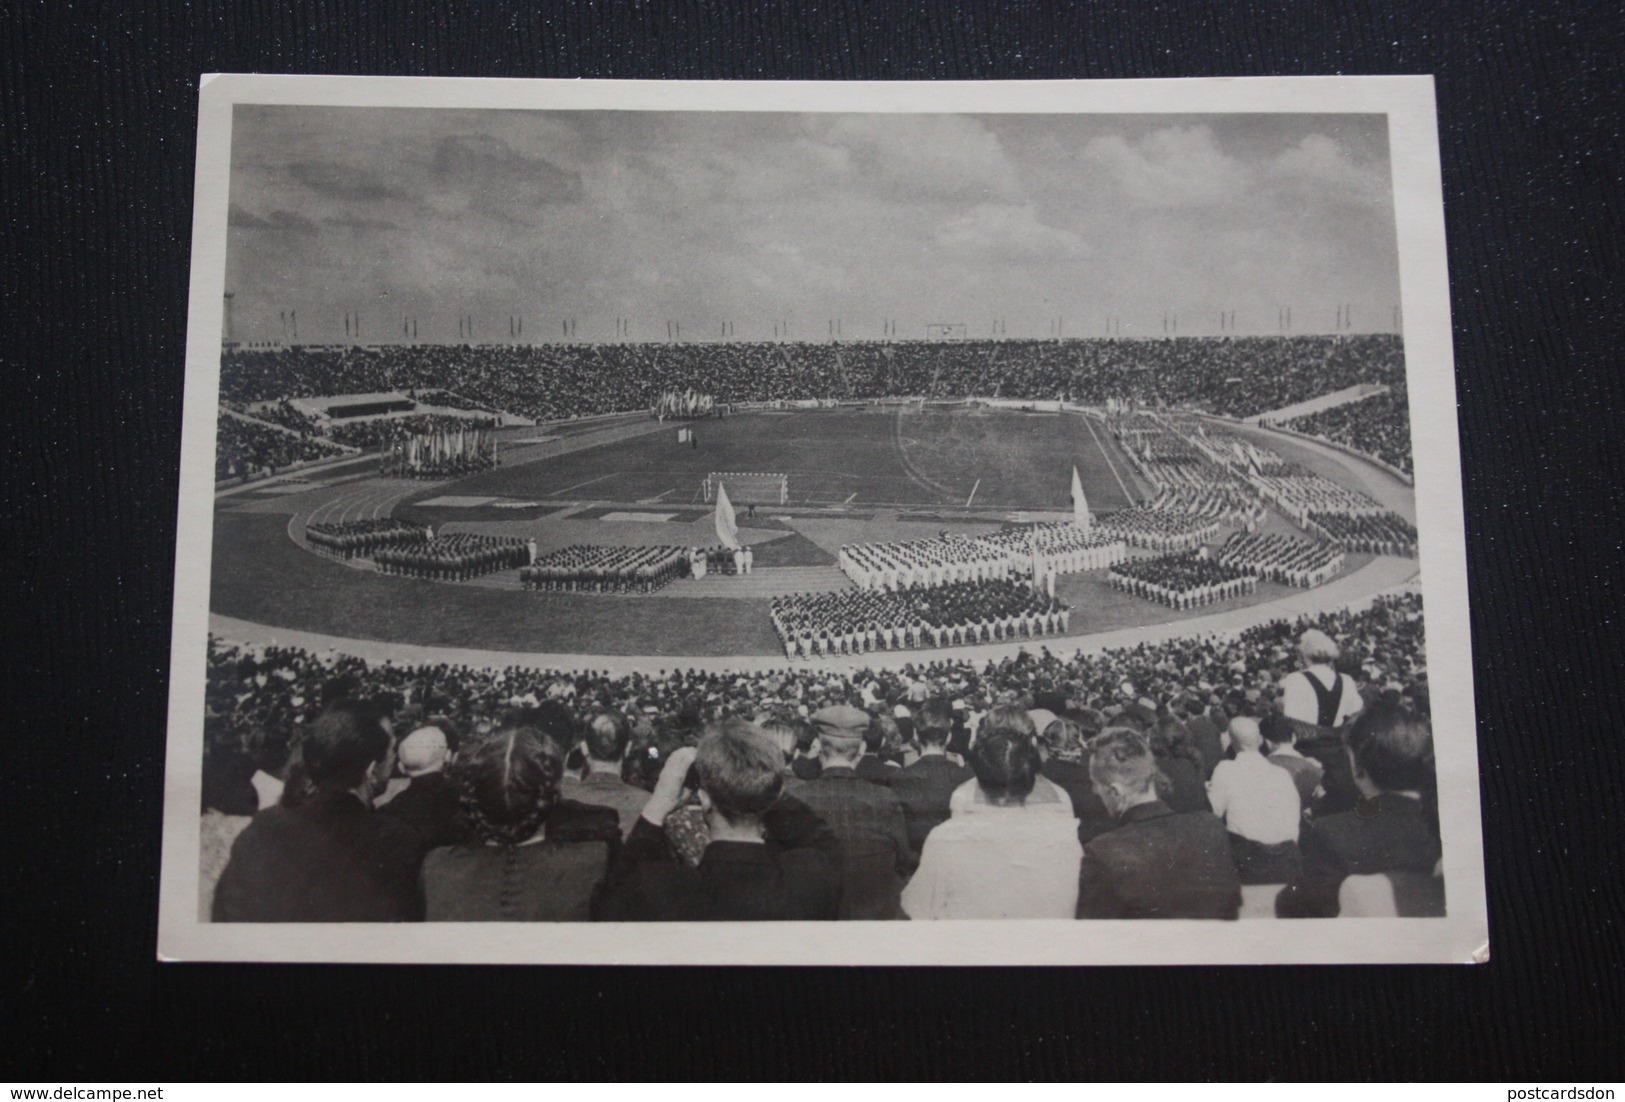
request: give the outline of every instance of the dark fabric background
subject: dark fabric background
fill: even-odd
[[[0,1078],[85,1079],[698,1077],[1477,1078],[1584,1080],[1620,1076],[1625,738],[1619,728],[1620,448],[1621,53],[1625,42],[1617,3],[1197,5],[1130,0],[1075,6],[1028,4],[692,3],[543,4],[521,15],[474,3],[12,3],[0,6],[0,136],[4,178],[3,376],[5,687],[0,909],[4,919]],[[1467,510],[1494,962],[1484,967],[1069,970],[678,970],[163,966],[153,956],[197,77],[204,71],[583,77],[984,79],[1433,72],[1438,80]]]

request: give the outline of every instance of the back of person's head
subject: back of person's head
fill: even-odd
[[[620,763],[624,757],[631,739],[631,727],[625,716],[618,712],[604,711],[595,715],[588,724],[583,741],[587,756],[592,760],[607,763]]]
[[[290,787],[296,790],[294,801],[311,792],[335,793],[352,791],[366,784],[369,770],[388,757],[393,739],[383,724],[376,709],[354,698],[345,698],[324,709],[298,743],[296,767],[303,784],[291,780]]]
[[[1306,664],[1311,665],[1335,663],[1342,653],[1336,642],[1325,632],[1312,628],[1302,633],[1298,642],[1299,654]]]
[[[1239,752],[1260,750],[1263,744],[1263,737],[1259,721],[1251,717],[1239,716],[1231,719],[1228,725],[1228,733],[1232,746]]]
[[[1085,752],[1083,730],[1079,724],[1070,718],[1062,717],[1050,722],[1040,736],[1040,744],[1049,756],[1059,761],[1070,762],[1078,762],[1082,760]]]
[[[1033,790],[1042,762],[1034,740],[1015,731],[1001,728],[983,734],[971,749],[970,764],[980,786],[992,804],[1021,804]]]
[[[941,698],[933,698],[920,706],[915,715],[915,736],[921,746],[939,748],[946,746],[954,725],[952,708],[947,701]]]
[[[1279,713],[1272,713],[1259,720],[1259,726],[1267,750],[1272,753],[1279,748],[1296,744],[1297,730],[1292,721]]]
[[[558,800],[558,787],[564,771],[563,755],[558,743],[534,727],[504,723],[495,733],[471,740],[460,753],[449,775],[458,796],[462,817],[481,842],[515,845],[536,836],[549,809]]]
[[[900,729],[896,720],[892,715],[882,713],[874,716],[865,737],[865,745],[867,752],[881,757],[901,753],[903,740]]]
[[[1347,742],[1355,764],[1378,790],[1389,792],[1428,791],[1434,783],[1435,771],[1433,744],[1429,721],[1395,704],[1378,704],[1368,708],[1356,718],[1347,734]]]
[[[991,708],[982,720],[977,733],[977,741],[1002,733],[1025,738],[1036,745],[1037,733],[1028,709],[1017,704],[1000,704]]]
[[[1152,788],[1159,771],[1157,763],[1147,739],[1137,731],[1121,727],[1108,727],[1090,743],[1090,774],[1096,788],[1132,795],[1143,794]]]
[[[444,732],[434,725],[424,725],[414,730],[401,740],[398,749],[398,761],[401,772],[411,778],[444,769],[449,755],[448,741]]]
[[[693,766],[699,787],[716,810],[731,823],[759,820],[778,799],[783,787],[783,755],[754,725],[738,718],[731,718],[711,727],[700,741]]]
[[[792,758],[798,746],[801,732],[797,724],[785,717],[774,715],[760,722],[758,727],[763,736],[780,751],[786,763]]]

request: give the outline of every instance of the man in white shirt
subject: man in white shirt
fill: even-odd
[[[1340,656],[1340,648],[1329,636],[1317,629],[1309,629],[1299,638],[1298,649],[1305,668],[1286,677],[1282,680],[1283,712],[1287,718],[1324,727],[1340,727],[1361,711],[1363,704],[1356,684],[1350,676],[1336,673],[1334,664]]]
[[[1234,759],[1219,761],[1207,786],[1209,801],[1215,815],[1225,822],[1241,884],[1282,884],[1292,881],[1299,872],[1298,838],[1301,820],[1301,801],[1291,775],[1262,755],[1263,737],[1257,720],[1239,716],[1230,721],[1228,735]]]

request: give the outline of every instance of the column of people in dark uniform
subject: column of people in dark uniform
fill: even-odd
[[[1109,583],[1121,590],[1175,609],[1185,610],[1231,599],[1255,592],[1258,578],[1251,572],[1202,555],[1185,554],[1126,561],[1113,567],[1108,574]]]
[[[880,650],[954,646],[1009,641],[1066,633],[1070,622],[1070,607],[1022,580],[995,579],[928,586],[917,585],[891,590],[865,590],[799,594],[774,598],[769,613],[789,657],[820,657],[857,654]]]
[[[1345,555],[1335,545],[1296,538],[1276,533],[1236,532],[1231,535],[1215,554],[1217,561],[1256,574],[1260,579],[1301,587],[1319,586],[1333,577],[1344,567]]]
[[[678,546],[625,547],[590,545],[573,545],[546,554],[520,569],[519,575],[523,588],[544,591],[611,593],[651,593],[690,573],[689,549]]]
[[[380,548],[371,554],[380,572],[439,581],[465,581],[490,573],[522,566],[530,561],[531,549],[526,540],[520,538],[467,533],[452,533],[405,546]]]
[[[422,526],[391,517],[340,522],[319,522],[307,523],[304,537],[310,546],[322,553],[347,560],[359,557],[368,557],[383,548],[398,548],[426,543],[431,534]]]
[[[205,750],[201,912],[217,921],[945,919],[1001,917],[1213,919],[1439,915],[1445,910],[1431,736],[1421,684],[1356,683],[1330,636],[1313,627],[1283,648],[1281,624],[1252,634],[1265,648],[1188,641],[1166,652],[1176,666],[1203,652],[1193,670],[1239,646],[1273,671],[1270,695],[1177,690],[1162,703],[1128,683],[1102,697],[1089,687],[1155,656],[1125,652],[1067,663],[1031,657],[984,670],[948,663],[897,677],[756,674],[698,675],[723,691],[691,698],[682,678],[641,678],[629,697],[593,689],[585,676],[558,694],[559,676],[487,670],[486,683],[543,695],[498,693],[461,719],[471,685],[448,669],[369,668],[345,659],[346,674],[296,651],[273,654],[267,663],[212,645]],[[1412,601],[1320,620],[1353,628],[1382,679],[1422,664]],[[370,694],[388,683],[422,685],[435,683],[416,701]],[[677,687],[675,712],[636,701]],[[794,686],[800,706],[773,703]],[[261,717],[244,731],[245,708]]]

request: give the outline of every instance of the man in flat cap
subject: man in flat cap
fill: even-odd
[[[828,824],[839,842],[842,878],[841,919],[893,919],[901,916],[900,898],[902,886],[917,864],[917,857],[909,843],[904,811],[898,797],[887,788],[862,779],[854,769],[864,750],[864,736],[870,725],[870,714],[850,705],[838,704],[820,709],[811,716],[822,771],[816,779],[795,784],[792,793]]]

